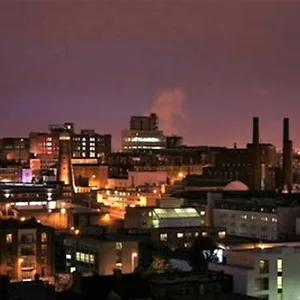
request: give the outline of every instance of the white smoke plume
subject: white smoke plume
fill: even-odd
[[[161,130],[163,130],[165,135],[179,135],[183,134],[184,124],[187,119],[185,110],[186,94],[181,88],[175,88],[171,89],[166,89],[159,92],[157,96],[154,100],[151,108],[148,113],[156,113],[159,118],[159,126]]]

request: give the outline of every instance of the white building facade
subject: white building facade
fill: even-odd
[[[209,269],[215,271],[220,271],[233,276],[234,292],[263,299],[274,300],[296,300],[300,299],[300,286],[297,284],[300,276],[300,247],[277,247],[279,248],[257,249],[231,251],[227,251],[226,255],[226,264],[209,264]]]

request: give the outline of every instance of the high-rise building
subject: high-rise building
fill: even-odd
[[[183,138],[180,136],[172,135],[170,136],[166,136],[166,148],[169,149],[175,149],[181,147],[183,144]]]
[[[97,158],[101,162],[106,162],[107,155],[111,153],[111,135],[107,134],[103,135],[97,133],[93,130],[81,130],[81,132],[72,136],[72,158]]]
[[[70,136],[71,146],[71,157],[79,159],[88,159],[93,158],[100,162],[105,162],[108,154],[111,154],[111,134],[102,135],[97,133],[93,130],[81,130],[79,134],[75,132],[75,128],[73,123],[65,123],[63,124],[49,125],[49,132],[34,132],[30,133],[29,144],[30,144],[29,151],[34,157],[34,161],[38,160],[41,170],[46,170],[56,165],[58,160],[60,137],[63,134],[67,134]]]
[[[126,129],[122,131],[122,151],[142,151],[149,150],[162,149],[166,148],[166,139],[163,133],[163,131],[159,130],[158,121],[157,115],[152,113],[148,116],[135,116],[131,117],[130,124],[130,129]]]
[[[152,113],[148,116],[132,116],[130,120],[130,129],[133,130],[150,131],[154,131],[158,130],[159,126],[158,120],[158,116],[156,114]]]
[[[48,156],[54,158],[52,159],[57,159],[58,155],[59,147],[59,136],[58,134],[37,132],[31,132],[29,136],[30,142],[30,153],[35,155],[33,156],[38,157]]]

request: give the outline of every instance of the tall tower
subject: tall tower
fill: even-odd
[[[260,154],[259,133],[259,118],[254,116],[253,121],[253,126],[252,155],[252,189],[255,190],[260,190],[261,188],[261,163]]]
[[[284,118],[283,123],[283,155],[282,160],[283,158],[282,164],[283,184],[283,188],[287,190],[288,191],[290,191],[292,186],[292,142],[289,138],[289,118]]]
[[[58,160],[57,177],[58,181],[63,182],[65,186],[67,186],[72,190],[70,191],[74,192],[74,181],[73,170],[71,160],[71,139],[70,134],[66,133],[61,133],[59,137],[59,153]]]

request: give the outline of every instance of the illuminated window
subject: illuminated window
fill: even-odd
[[[43,232],[42,234],[41,232],[41,241],[42,243],[46,243],[47,241],[47,233]]]
[[[177,233],[177,238],[183,238],[183,233]]]
[[[122,269],[122,263],[121,262],[117,262],[116,265],[116,269]]]
[[[184,243],[184,248],[189,248],[193,245],[189,242],[185,242],[187,243]]]
[[[282,259],[278,259],[277,262],[277,270],[278,274],[280,272],[282,272]]]
[[[197,237],[199,236],[199,232],[195,232],[194,236],[195,234],[195,237]]]
[[[94,264],[95,260],[95,258],[93,254],[91,254],[80,252],[76,252],[75,255],[76,261],[77,261],[90,264]]]
[[[121,242],[117,242],[115,246],[116,250],[122,250],[123,248],[123,244]]]
[[[282,289],[282,276],[278,276],[277,279],[277,289]]]
[[[92,265],[95,261],[95,259],[94,255],[90,254],[89,257],[89,261]]]
[[[160,236],[160,241],[165,241],[163,242],[167,241],[168,236],[167,233],[161,233]]]
[[[202,236],[204,237],[208,236],[208,233],[206,232],[202,232]]]
[[[80,261],[80,252],[76,252],[76,256],[75,254],[76,258],[76,261]]]
[[[259,263],[259,272],[262,273],[269,273],[269,261],[267,260],[260,260]]]
[[[219,239],[224,239],[226,236],[226,232],[225,231],[222,231],[218,232],[218,235]]]
[[[6,234],[6,243],[8,244],[12,243],[12,234]]]

